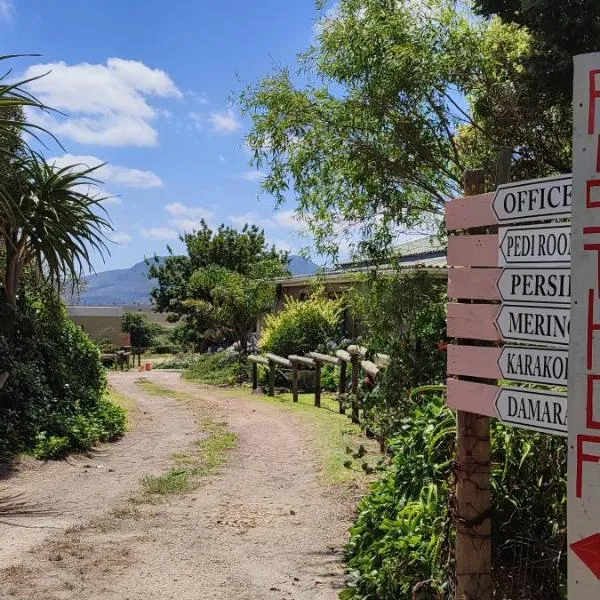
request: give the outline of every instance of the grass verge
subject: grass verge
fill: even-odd
[[[239,393],[250,399],[276,405],[286,412],[296,413],[309,424],[315,435],[317,457],[321,464],[321,476],[326,483],[334,485],[357,483],[361,484],[369,481],[369,474],[377,465],[381,459],[377,443],[364,437],[359,426],[351,423],[349,416],[339,414],[339,406],[334,394],[323,393],[321,399],[321,408],[314,407],[314,393],[299,394],[299,401],[294,404],[292,394],[279,394],[272,398],[265,395],[253,395],[245,387]]]
[[[135,381],[135,385],[141,390],[150,395],[157,396],[164,396],[180,400],[185,400],[190,399],[188,395],[184,393],[164,387],[149,380],[149,379],[143,377]]]
[[[237,435],[227,430],[227,424],[222,422],[216,422],[205,416],[199,423],[199,430],[204,436],[196,441],[192,451],[185,453],[179,453],[172,455],[175,466],[165,473],[157,476],[147,476],[142,479],[140,494],[133,500],[139,502],[157,502],[163,497],[176,494],[182,494],[192,491],[200,486],[202,479],[217,472],[227,459],[227,453],[237,445]],[[165,396],[185,401],[190,401],[190,395],[161,386],[147,379],[140,379],[135,383],[148,394],[159,396]],[[198,409],[197,404],[193,408]]]
[[[127,430],[129,431],[135,428],[136,420],[137,406],[134,398],[125,395],[119,392],[111,386],[108,387],[108,397],[109,401],[126,411],[127,419]]]

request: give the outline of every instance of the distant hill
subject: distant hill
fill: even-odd
[[[105,271],[85,277],[85,291],[77,298],[73,299],[73,304],[100,306],[142,304],[150,304],[150,292],[156,282],[147,278],[148,268],[144,260],[130,268]],[[289,257],[290,263],[290,270],[293,275],[312,275],[320,268],[311,261],[299,256],[292,255]]]

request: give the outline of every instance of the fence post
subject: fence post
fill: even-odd
[[[257,390],[258,388],[258,365],[255,361],[252,364],[252,387],[253,391]]]
[[[293,402],[298,402],[298,365],[294,363],[292,374],[292,386]]]
[[[269,389],[268,394],[270,397],[274,397],[275,369],[275,363],[271,360],[269,360]]]
[[[493,585],[491,571],[491,512],[490,421],[488,417],[458,410],[457,415],[457,443],[456,522],[457,526],[456,539],[456,598],[467,600],[491,600],[493,593]],[[484,192],[485,187],[484,170],[466,171],[464,179],[464,195],[469,196]],[[511,148],[500,148],[497,159],[496,185],[510,181]],[[497,386],[497,380],[487,381]]]
[[[358,387],[360,364],[360,357],[356,354],[352,354],[351,358],[352,370],[352,381],[351,385],[352,399],[352,415],[351,417],[352,423],[359,424],[360,420],[359,417],[358,394]]]
[[[347,366],[345,361],[341,359],[340,364],[340,373],[339,390],[339,394],[345,394],[346,389]],[[345,407],[342,401],[340,401],[339,406],[339,414],[345,414]]]
[[[314,403],[315,407],[321,407],[321,371],[322,365],[319,361],[315,361],[315,398]]]

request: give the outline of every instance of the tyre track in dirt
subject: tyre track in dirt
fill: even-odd
[[[182,451],[198,436],[194,420],[209,414],[213,421],[225,421],[240,439],[221,473],[210,476],[199,489],[156,505],[141,505],[134,515],[106,519],[49,536],[43,544],[13,553],[12,567],[3,571],[9,598],[24,600],[68,600],[84,597],[88,600],[207,600],[335,600],[345,583],[340,549],[345,541],[352,510],[339,494],[319,481],[313,433],[301,418],[272,405],[216,389],[190,384],[175,373],[152,372],[148,378],[162,386],[188,394],[193,399],[184,403],[161,397],[144,398],[135,385],[136,373],[115,374],[110,381],[121,392],[153,404],[165,422],[158,423],[156,411],[151,418],[158,429],[164,424],[167,443],[151,440],[170,453]],[[105,451],[116,454],[124,463],[130,449],[126,440]],[[124,494],[114,493],[106,508],[116,508]],[[171,437],[171,425],[182,430],[179,446]],[[69,478],[57,487],[63,492],[76,482]],[[134,483],[147,472],[136,471],[130,483]],[[146,436],[141,424],[131,436]],[[79,514],[79,523],[95,515]],[[56,470],[72,468],[58,462]],[[133,447],[147,442],[130,441]],[[0,530],[1,541],[6,530]]]

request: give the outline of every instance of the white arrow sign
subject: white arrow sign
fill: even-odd
[[[567,436],[567,395],[563,393],[545,392],[521,388],[500,388],[495,403],[499,419],[503,422],[522,428],[548,433],[552,433]]]
[[[567,386],[568,364],[568,350],[566,349],[519,346],[504,346],[498,360],[498,365],[503,378],[521,382],[551,385]]]
[[[531,302],[541,304],[557,304],[570,305],[571,296],[571,279],[570,268],[545,268],[535,269],[510,268],[504,269],[497,283],[498,290],[503,301],[514,302]]]
[[[569,342],[570,316],[570,307],[555,307],[502,304],[496,319],[496,325],[503,339],[507,341],[520,341],[544,343],[555,345],[567,346]]]
[[[572,175],[545,178],[501,185],[497,188],[492,207],[500,223],[504,223],[528,220],[544,220],[560,216],[567,216],[571,213],[572,197]]]
[[[524,266],[568,266],[571,261],[571,229],[569,224],[546,226],[536,225],[530,226],[502,228],[499,231],[499,266],[517,265]]]

